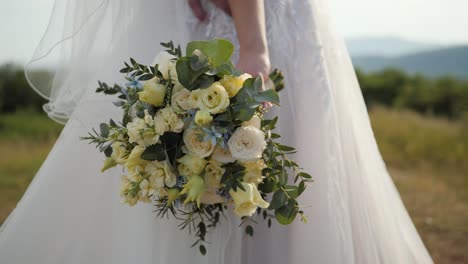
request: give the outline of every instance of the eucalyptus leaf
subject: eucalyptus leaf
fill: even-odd
[[[223,39],[214,39],[209,41],[193,41],[187,44],[186,51],[186,55],[192,54],[197,49],[202,51],[208,58],[212,67],[215,68],[229,61],[233,53],[234,49],[234,45],[230,41]]]
[[[157,160],[158,161],[162,161],[166,159],[166,152],[163,145],[161,144],[156,144],[148,147],[145,150],[141,155],[141,159],[146,160],[153,161]]]

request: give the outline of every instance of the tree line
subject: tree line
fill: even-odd
[[[436,78],[430,78],[420,75],[411,75],[396,69],[387,69],[379,72],[371,73],[365,73],[357,68],[356,72],[363,94],[366,103],[369,108],[377,104],[396,108],[409,109],[423,114],[427,114],[439,116],[445,116],[449,118],[460,118],[468,114],[468,80],[461,80],[448,76]],[[0,67],[0,114],[9,113],[26,109],[36,111],[42,111],[42,106],[46,101],[31,89],[25,78],[22,68],[11,64],[6,64]]]

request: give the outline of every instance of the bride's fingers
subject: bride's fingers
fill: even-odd
[[[201,2],[201,0],[188,0],[188,3],[193,13],[199,20],[200,21],[205,21],[207,16],[206,12],[203,8]]]

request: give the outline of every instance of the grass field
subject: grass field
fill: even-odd
[[[376,137],[385,160],[406,205],[415,223],[436,263],[459,264],[468,262],[468,126],[466,122],[425,117],[409,112],[402,112],[380,108],[373,108],[370,114]],[[0,117],[0,223],[4,220],[20,198],[53,144],[62,127],[54,123],[44,116],[30,113],[20,113],[13,115]]]

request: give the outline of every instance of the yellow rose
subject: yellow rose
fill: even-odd
[[[245,73],[240,76],[236,77],[237,76],[225,75],[224,75],[223,79],[220,80],[221,85],[225,88],[229,95],[229,97],[234,97],[239,91],[242,87],[245,80],[252,77],[249,73]]]
[[[209,112],[201,110],[200,110],[196,112],[194,119],[196,124],[200,126],[206,125],[210,123],[213,119]]]
[[[254,160],[241,163],[246,169],[245,174],[243,180],[244,182],[249,183],[258,184],[262,182],[263,180],[262,170],[267,167],[266,166],[263,160],[263,159],[257,159],[259,160]]]
[[[257,115],[253,115],[251,119],[242,123],[242,126],[251,126],[256,128],[259,129],[261,128],[261,118]]]
[[[190,154],[204,158],[209,156],[213,152],[215,145],[213,145],[211,140],[203,141],[204,137],[207,134],[200,129],[195,127],[185,129],[183,136],[183,140],[185,145],[183,149],[184,153]]]
[[[145,172],[149,174],[152,185],[155,189],[159,189],[165,187],[165,186],[172,187],[176,184],[176,174],[171,164],[166,160],[162,161],[152,161],[151,163],[147,164],[145,168]]]
[[[265,208],[269,207],[269,203],[263,200],[257,188],[254,184],[248,183],[242,183],[242,185],[245,189],[245,192],[238,187],[236,192],[232,190],[229,192],[232,198],[235,205],[234,212],[238,217],[247,216],[251,216],[255,212],[258,207]]]
[[[145,147],[138,145],[134,147],[134,148],[131,152],[125,164],[125,165],[129,171],[137,167],[143,167],[147,165],[150,161],[145,160],[141,159],[141,154],[145,151]]]
[[[152,79],[144,82],[143,85],[143,91],[142,91],[138,93],[139,97],[139,100],[156,106],[160,106],[163,105],[165,97],[166,91],[166,86],[162,84],[160,84],[156,78]]]
[[[205,173],[204,178],[206,186],[207,186],[215,188],[220,188],[221,186],[221,179],[225,171],[225,169],[221,166],[222,164],[214,160],[210,160],[206,166],[205,169]]]
[[[214,82],[210,87],[203,89],[198,89],[192,92],[191,100],[197,100],[197,105],[200,110],[206,111],[212,114],[223,113],[229,105],[230,102],[228,93],[226,91],[223,86],[221,86],[219,82]]]
[[[115,142],[111,144],[112,150],[111,158],[118,164],[122,165],[126,163],[127,157],[127,151],[124,144],[121,142]]]
[[[184,176],[189,177],[197,175],[201,175],[205,167],[207,162],[205,159],[198,156],[190,155],[184,155],[184,156],[178,159],[177,161],[179,164],[177,170],[178,168],[179,174],[180,174]]]
[[[198,207],[200,206],[201,201],[201,197],[204,191],[204,183],[203,179],[199,176],[192,176],[194,177],[190,177],[188,181],[185,185],[180,194],[187,194],[187,198],[184,200],[184,204],[195,201],[196,202]]]

